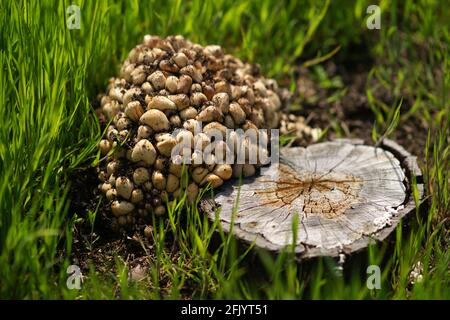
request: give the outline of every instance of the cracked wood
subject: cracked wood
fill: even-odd
[[[399,218],[412,208],[409,190],[408,168],[401,167],[416,160],[390,140],[385,148],[363,145],[359,142],[343,140],[312,145],[306,148],[283,148],[280,153],[280,163],[271,165],[263,171],[259,177],[243,179],[241,187],[237,181],[222,187],[213,199],[203,200],[201,206],[214,220],[217,213],[222,224],[226,230],[231,230],[239,238],[249,242],[255,241],[257,246],[277,251],[293,242],[293,217],[298,216],[296,243],[296,250],[301,256],[333,255],[358,250],[366,246],[371,238],[382,240],[395,227]]]

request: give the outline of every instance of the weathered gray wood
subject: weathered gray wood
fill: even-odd
[[[212,220],[218,216],[225,230],[232,230],[236,237],[248,242],[255,242],[257,246],[271,250],[277,251],[293,243],[293,217],[297,216],[298,220],[295,250],[302,257],[310,257],[322,255],[335,256],[341,253],[349,253],[366,247],[370,239],[383,240],[395,227],[401,218],[415,207],[409,191],[411,175],[415,175],[418,179],[420,196],[422,196],[421,173],[414,157],[392,141],[385,141],[378,147],[362,145],[362,141],[340,140],[312,145],[306,148],[285,148],[280,151],[280,165],[272,164],[257,178],[243,179],[241,187],[237,181],[223,186],[212,199],[204,199],[200,205]]]

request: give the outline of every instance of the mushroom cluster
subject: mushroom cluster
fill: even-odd
[[[125,226],[137,224],[138,220],[154,215],[160,216],[166,214],[166,203],[186,193],[188,203],[195,200],[201,188],[209,184],[214,188],[219,187],[224,181],[233,177],[253,175],[259,164],[196,163],[186,166],[188,181],[182,184],[182,164],[171,161],[171,151],[182,139],[192,139],[200,143],[203,149],[210,144],[227,146],[223,142],[212,139],[207,131],[214,129],[223,132],[227,129],[264,129],[278,128],[280,124],[281,110],[289,97],[288,91],[279,89],[276,81],[262,77],[257,66],[248,64],[229,54],[224,54],[221,47],[216,45],[202,46],[191,42],[180,36],[170,36],[164,39],[154,36],[146,35],[142,44],[132,49],[121,68],[119,77],[110,79],[106,94],[99,97],[100,106],[97,112],[101,122],[107,125],[106,133],[99,145],[103,159],[99,168],[100,189],[106,197],[110,209],[113,231]],[[171,134],[176,130],[181,130],[177,137]],[[200,133],[195,131],[200,123],[202,128]]]
[[[313,142],[317,142],[319,140],[323,133],[322,129],[318,128],[311,128],[307,123],[306,119],[302,116],[300,116],[283,112],[281,115],[280,126],[280,135],[282,135],[290,138],[289,146],[305,146]]]

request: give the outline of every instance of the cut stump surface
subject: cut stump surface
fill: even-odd
[[[211,220],[218,218],[226,231],[232,230],[236,237],[250,243],[255,242],[256,246],[274,251],[278,251],[295,241],[295,250],[301,257],[334,256],[359,250],[367,246],[371,240],[383,240],[393,231],[400,219],[416,207],[410,191],[412,178],[416,179],[420,198],[423,193],[423,186],[416,158],[392,141],[385,139],[379,147],[363,145],[359,140],[338,140],[312,145],[306,148],[283,148],[280,152],[280,162],[265,168],[258,177],[243,179],[241,184],[237,181],[224,185],[215,195],[214,199],[204,199],[201,204],[202,209],[207,212]],[[298,225],[295,236],[293,225]]]

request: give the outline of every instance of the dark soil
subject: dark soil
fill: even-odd
[[[102,209],[102,202],[98,186],[99,182],[97,177],[98,173],[94,167],[87,167],[76,171],[73,174],[71,191],[69,195],[71,200],[70,209],[71,214],[77,214],[77,216],[83,218],[83,223],[75,224],[72,254],[72,262],[77,265],[83,270],[88,270],[90,262],[96,266],[97,270],[103,273],[111,270],[110,268],[114,266],[114,255],[122,256],[126,261],[132,261],[136,255],[141,256],[146,253],[141,249],[139,239],[125,235],[112,232],[109,220]],[[99,211],[94,220],[92,225],[88,221],[89,212],[94,212],[100,203]]]
[[[311,80],[311,74],[306,70],[299,70],[298,86],[301,108],[297,113],[304,116],[312,127],[318,127],[324,129],[329,128],[336,122],[340,125],[346,138],[357,138],[362,139],[368,144],[372,143],[372,127],[375,121],[375,117],[367,101],[366,90],[369,70],[367,65],[361,64],[351,67],[343,65],[337,66],[332,62],[327,62],[325,69],[329,77],[340,76],[346,89],[345,94],[336,101],[330,103],[326,100],[336,91],[322,88]],[[425,145],[427,138],[427,127],[416,118],[411,117],[406,121],[401,121],[390,138],[396,141],[412,154],[418,157],[419,161],[425,158]],[[382,88],[374,92],[374,97],[388,105],[395,105],[395,99],[389,91]],[[404,97],[401,111],[409,109],[414,101],[408,97]],[[332,139],[339,138],[333,130],[328,130],[326,139]],[[311,99],[316,103],[308,103]]]

